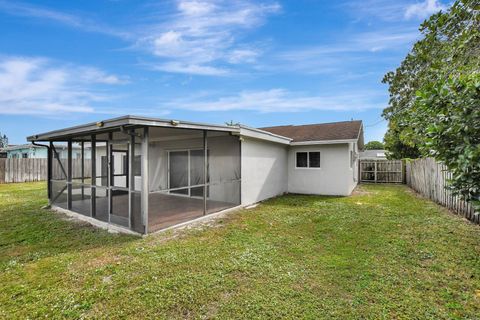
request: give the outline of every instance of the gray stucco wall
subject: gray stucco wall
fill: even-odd
[[[287,192],[288,180],[287,171],[288,155],[287,146],[282,144],[243,137],[241,152],[242,154],[241,164],[242,168],[242,205],[248,205]]]

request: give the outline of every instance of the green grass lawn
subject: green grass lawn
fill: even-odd
[[[0,319],[49,318],[103,318],[113,319],[136,318],[190,318],[194,319],[213,318],[302,318],[319,319],[324,318],[419,319],[480,318],[480,227],[469,223],[426,200],[419,198],[404,186],[362,186],[352,197],[333,197],[289,195],[270,200],[253,209],[233,213],[212,225],[140,238],[131,236],[110,234],[81,223],[66,220],[62,215],[39,208],[47,203],[44,183],[0,185]]]

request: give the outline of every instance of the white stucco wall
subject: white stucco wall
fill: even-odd
[[[242,143],[241,151],[242,157],[241,161],[242,171],[242,205],[247,205],[272,197],[285,193],[287,190],[288,183],[287,168],[288,146],[283,144],[244,137]]]
[[[291,146],[288,153],[288,192],[293,193],[330,195],[341,195],[345,196],[350,194],[356,184],[354,180],[355,166],[350,167],[350,151],[352,147],[351,143],[345,143],[341,144],[318,145],[312,146]],[[303,151],[320,151],[320,168],[296,168],[296,152],[301,152]]]

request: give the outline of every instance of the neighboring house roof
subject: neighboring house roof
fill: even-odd
[[[12,151],[24,149],[35,148],[43,148],[43,147],[31,144],[22,144],[20,145],[10,145],[7,147],[0,149],[2,151]]]
[[[385,150],[365,150],[362,152],[360,152],[359,157],[361,159],[386,159],[386,155],[387,151]]]
[[[326,123],[303,125],[293,125],[279,126],[260,128],[262,130],[267,131],[282,136],[291,138],[293,142],[321,141],[344,140],[350,140],[357,139],[360,137],[362,130],[362,121],[358,120],[353,121],[349,121]]]

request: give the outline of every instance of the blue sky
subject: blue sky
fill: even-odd
[[[419,36],[418,27],[423,19],[447,5],[437,0],[413,1],[362,0],[328,1],[299,0],[289,1],[182,0],[172,1],[105,0],[77,1],[0,1],[0,132],[7,134],[11,143],[24,143],[25,136],[83,123],[129,114],[221,124],[231,120],[255,127],[289,124],[301,124],[360,119],[364,121],[366,140],[381,140],[386,129],[386,122],[381,120],[381,112],[388,102],[387,86],[380,82],[384,74],[398,65]]]

